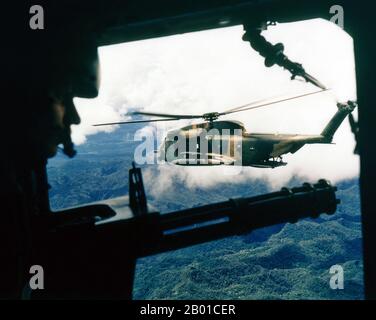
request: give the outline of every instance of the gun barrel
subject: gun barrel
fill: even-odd
[[[159,215],[159,239],[146,247],[139,254],[144,256],[187,247],[192,245],[249,232],[255,229],[281,223],[293,223],[303,218],[316,217],[323,213],[333,214],[339,202],[335,195],[336,187],[332,186],[326,180],[320,180],[316,185],[305,184],[301,187],[289,189],[284,187],[281,191],[253,197],[234,199],[220,203],[207,205],[190,209]]]

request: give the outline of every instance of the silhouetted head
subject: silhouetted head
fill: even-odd
[[[42,147],[45,149],[40,151],[47,157],[55,156],[58,144],[62,144],[64,148],[64,153],[71,157],[75,154],[71,137],[71,125],[76,125],[80,123],[80,118],[73,101],[74,97],[89,98],[93,98],[98,95],[99,81],[99,71],[97,49],[95,42],[88,35],[77,38],[69,38],[64,42],[60,42],[52,50],[52,54],[49,60],[50,67],[47,78],[48,79],[47,90],[48,99],[47,104],[42,116],[37,118],[37,125],[36,127]]]
[[[71,137],[71,126],[80,124],[80,118],[73,101],[74,97],[93,98],[98,95],[99,81],[99,67],[97,49],[94,37],[90,33],[76,30],[57,30],[41,36],[33,38],[34,42],[28,44],[32,48],[26,51],[28,57],[21,57],[26,61],[21,61],[20,78],[13,79],[16,83],[13,87],[13,97],[9,98],[14,101],[15,105],[9,105],[11,121],[14,134],[11,138],[13,143],[13,150],[22,149],[29,153],[26,157],[37,159],[46,159],[55,155],[59,145],[63,146],[64,153],[71,157],[75,154]]]

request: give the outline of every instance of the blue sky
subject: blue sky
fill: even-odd
[[[291,81],[289,73],[279,67],[265,68],[263,58],[241,39],[243,31],[241,26],[232,27],[122,44],[99,48],[102,81],[99,97],[91,100],[75,99],[83,124],[72,129],[75,143],[84,143],[87,135],[103,130],[110,132],[118,127],[92,127],[91,124],[129,119],[123,115],[131,108],[158,112],[181,113],[201,113],[213,111],[221,111],[256,100],[288,94],[299,94],[318,90],[312,85],[299,80]],[[242,120],[248,132],[302,133],[319,133],[336,110],[336,102],[356,99],[355,73],[352,38],[334,24],[320,19],[306,21],[277,25],[262,33],[272,43],[282,42],[290,59],[302,63],[306,70],[332,90],[328,92],[255,111],[238,113],[223,119]],[[290,164],[286,167],[269,170],[244,167],[238,179],[263,178],[278,187],[293,175],[314,179],[325,177],[335,181],[357,176],[359,171],[358,158],[353,154],[354,140],[346,120],[334,138],[335,145],[308,145],[294,155],[288,155],[283,159]],[[187,182],[191,187],[204,182],[209,185],[231,179],[231,175],[222,168],[176,168],[161,166],[160,173],[168,178],[172,175]],[[161,136],[170,129],[185,125],[190,122],[179,121],[153,125]]]

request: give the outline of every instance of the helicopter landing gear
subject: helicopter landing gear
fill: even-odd
[[[277,156],[279,157],[273,157],[267,161],[270,163],[271,168],[273,168],[281,166],[284,166],[288,163],[283,162],[282,156]]]
[[[254,167],[265,168],[273,168],[287,165],[287,163],[285,162],[283,162],[283,160],[281,156],[277,156],[279,157],[274,157],[270,158],[267,160],[263,160],[260,162],[251,165]]]

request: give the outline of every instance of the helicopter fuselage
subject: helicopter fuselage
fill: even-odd
[[[256,133],[247,133],[242,123],[237,121],[215,121],[196,124],[184,127],[180,129],[169,131],[166,136],[159,150],[159,160],[163,160],[178,165],[190,166],[225,165],[231,165],[250,166],[264,168],[272,168],[287,165],[282,160],[281,156],[289,152],[293,153],[300,149],[305,143],[326,143],[324,137],[320,135],[311,135]]]

